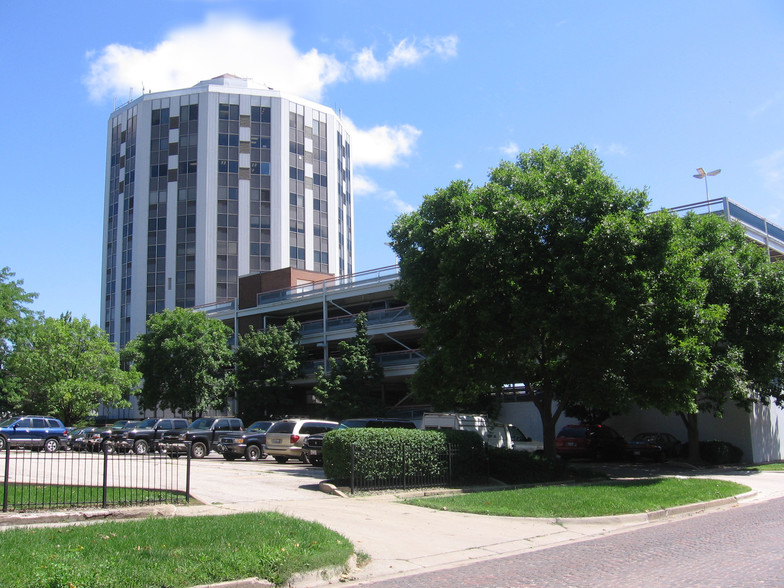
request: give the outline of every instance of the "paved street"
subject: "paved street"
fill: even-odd
[[[554,588],[581,587],[627,588],[632,587],[729,587],[784,586],[784,499],[773,500],[645,527],[613,535],[448,569],[376,582],[362,582],[358,585],[380,588],[399,586],[414,588],[457,587],[461,586]]]

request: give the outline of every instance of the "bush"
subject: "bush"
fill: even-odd
[[[348,481],[351,476],[351,447],[355,447],[355,473],[367,480],[383,480],[397,477],[402,474],[402,453],[406,453],[406,472],[413,476],[433,476],[443,474],[449,465],[446,459],[448,446],[452,445],[455,450],[452,460],[453,480],[470,478],[483,470],[477,466],[483,458],[483,443],[481,437],[473,432],[448,430],[426,431],[411,429],[394,429],[354,428],[334,430],[325,434],[323,448],[324,471],[328,478],[338,481]]]
[[[729,442],[716,440],[712,441],[700,441],[700,457],[703,462],[713,465],[730,464],[739,463],[743,456],[743,451]]]
[[[507,484],[521,484],[557,481],[572,477],[569,469],[563,462],[549,459],[544,456],[527,452],[496,448],[488,448],[489,473],[491,477]]]

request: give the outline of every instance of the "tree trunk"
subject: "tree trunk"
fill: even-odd
[[[542,393],[534,399],[534,404],[539,412],[542,425],[543,441],[543,452],[545,457],[556,460],[557,456],[555,444],[556,430],[556,425],[561,413],[560,409],[553,413],[553,403],[551,394]]]
[[[688,414],[681,414],[681,417],[687,430],[688,456],[688,461],[693,464],[697,464],[701,463],[699,440],[699,436],[698,413],[692,413]]]

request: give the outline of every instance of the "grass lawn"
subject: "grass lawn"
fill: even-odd
[[[405,503],[443,510],[489,515],[531,517],[587,517],[649,512],[665,508],[707,501],[737,495],[751,490],[746,486],[726,481],[692,478],[658,478],[630,481],[612,481],[596,483],[555,486],[543,486],[511,490],[472,493],[448,496],[407,499]]]
[[[75,486],[65,485],[8,483],[8,498],[9,510],[49,509],[60,506],[88,506],[101,505],[103,500],[103,488],[99,486]],[[152,490],[137,488],[126,488],[108,487],[106,499],[108,505],[119,505],[166,502],[171,503],[185,503],[185,494],[163,490]]]
[[[284,582],[294,574],[323,568],[344,566],[354,551],[353,545],[342,536],[318,524],[287,517],[276,513],[264,512],[220,516],[192,517],[104,523],[53,528],[15,529],[0,532],[0,586],[11,588],[163,587],[174,588],[254,577],[262,578],[277,584]]]
[[[784,471],[784,463],[770,463],[768,464],[762,464],[748,467],[746,470],[753,471]]]

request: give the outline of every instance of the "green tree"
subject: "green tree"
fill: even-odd
[[[688,215],[685,219],[663,212],[651,216],[651,232],[665,236],[668,245],[650,289],[650,302],[639,316],[637,338],[631,348],[627,381],[642,407],[655,407],[663,412],[680,414],[687,431],[690,461],[699,461],[699,413],[720,417],[728,402],[748,410],[754,401],[782,400],[781,380],[784,355],[784,264],[769,262],[762,248],[747,241],[742,227],[712,215]]]
[[[248,422],[267,416],[285,414],[293,403],[291,395],[292,387],[291,382],[299,376],[302,356],[300,344],[300,324],[290,317],[282,327],[271,326],[261,331],[255,331],[252,327],[248,333],[240,338],[239,345],[235,352],[236,372],[236,392],[239,415]]]
[[[165,409],[186,411],[194,415],[203,413],[206,409],[220,409],[225,407],[227,396],[233,385],[230,370],[234,359],[228,341],[232,333],[231,329],[220,321],[212,319],[201,313],[181,308],[177,308],[152,315],[147,321],[146,332],[136,337],[123,349],[123,359],[133,364],[143,377],[143,385],[137,396],[140,406],[148,410]]]
[[[135,371],[126,371],[121,368],[118,353],[104,332],[85,318],[75,320],[67,313],[59,318],[42,318],[34,322],[25,340],[18,341],[8,360],[8,369],[17,389],[22,392],[15,408],[21,412],[55,415],[68,424],[78,421],[97,409],[100,403],[117,406],[131,406],[126,399],[140,377]]]
[[[7,359],[12,350],[17,339],[24,336],[25,331],[28,331],[36,314],[26,306],[36,299],[38,294],[26,292],[22,287],[23,281],[11,279],[16,275],[7,267],[2,267],[0,271],[0,413],[11,411],[19,401],[6,368]]]
[[[330,370],[326,373],[320,365],[316,374],[315,394],[324,404],[326,412],[330,417],[341,420],[348,418],[378,415],[384,408],[379,386],[383,371],[375,358],[375,351],[367,335],[367,318],[364,312],[355,317],[356,335],[351,339],[338,342],[338,358],[329,357]]]
[[[603,169],[602,163],[592,151],[580,145],[567,152],[546,147],[520,154],[516,163],[503,162],[490,172],[490,182],[480,187],[458,181],[426,197],[418,211],[399,217],[388,234],[400,261],[400,295],[407,301],[418,324],[426,330],[424,345],[429,357],[421,363],[411,383],[418,395],[442,408],[454,408],[509,383],[522,383],[530,393],[542,420],[545,454],[554,456],[555,425],[566,406],[577,403],[612,412],[632,402],[623,382],[626,349],[635,315],[646,300],[646,279],[636,264],[641,247],[640,237],[648,201],[644,191],[622,189]]]

